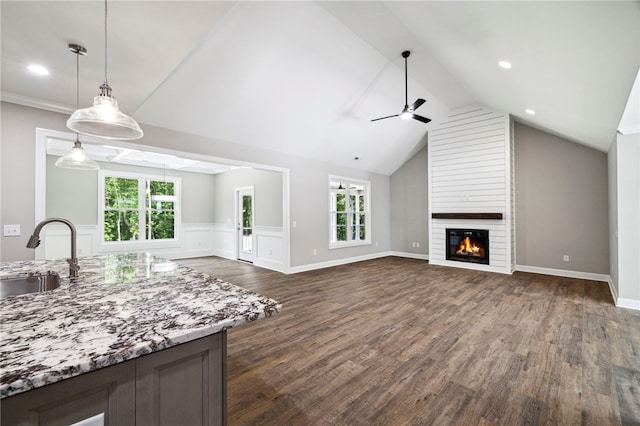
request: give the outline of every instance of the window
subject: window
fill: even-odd
[[[329,183],[330,237],[330,248],[334,248],[364,244],[370,244],[370,212],[369,202],[370,182],[353,179],[330,176]]]
[[[120,242],[172,240],[177,239],[177,213],[179,209],[179,192],[180,178],[150,176],[127,173],[116,173],[105,171],[100,171],[100,191],[101,196],[100,219],[102,226],[103,243]]]

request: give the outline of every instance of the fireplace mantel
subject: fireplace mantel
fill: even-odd
[[[503,220],[503,213],[432,213],[432,219],[458,219],[467,220],[471,219],[478,220]]]

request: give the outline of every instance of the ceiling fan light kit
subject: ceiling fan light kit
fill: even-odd
[[[401,112],[401,113],[393,115],[377,118],[371,120],[372,122],[395,117],[399,117],[402,119],[407,120],[412,118],[424,123],[428,123],[432,120],[414,113],[414,111],[427,101],[423,100],[425,99],[418,98],[412,105],[408,105],[408,80],[407,63],[407,59],[410,55],[410,51],[401,52],[405,62],[405,103],[404,107]]]
[[[100,87],[100,94],[94,98],[94,102],[92,107],[76,110],[67,121],[67,127],[75,132],[107,139],[130,140],[140,139],[143,135],[143,131],[135,120],[120,111],[116,99],[111,96],[112,90],[107,81],[107,1],[105,0],[105,32],[104,36],[105,44],[105,78],[104,82]]]

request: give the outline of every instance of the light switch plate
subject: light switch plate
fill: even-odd
[[[20,236],[20,225],[18,224],[16,225],[4,225],[4,236]]]

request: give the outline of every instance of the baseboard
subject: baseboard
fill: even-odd
[[[427,254],[423,254],[404,252],[392,251],[388,253],[390,254],[389,255],[393,256],[423,260],[429,260],[429,255]]]
[[[291,274],[315,270],[322,269],[330,267],[343,265],[356,262],[375,259],[390,256],[392,255],[392,252],[381,252],[368,255],[359,256],[347,258],[340,259],[329,261],[290,267],[288,271],[284,273]]]
[[[216,255],[215,250],[195,250],[193,251],[187,251],[189,252],[182,251],[178,252],[174,252],[173,255],[169,254],[166,256],[171,259],[185,259],[203,257],[212,256]]]
[[[515,265],[515,271],[528,272],[546,275],[561,276],[571,278],[584,279],[588,280],[609,282],[611,279],[609,275],[592,273],[577,271],[556,269],[523,265]],[[612,287],[611,283],[609,287]]]
[[[256,259],[253,263],[255,266],[271,270],[278,272],[283,272],[284,270],[283,264],[281,262],[271,261],[267,259]]]
[[[630,309],[636,310],[640,310],[640,300],[631,299],[625,298],[617,298],[616,301],[616,307]]]

